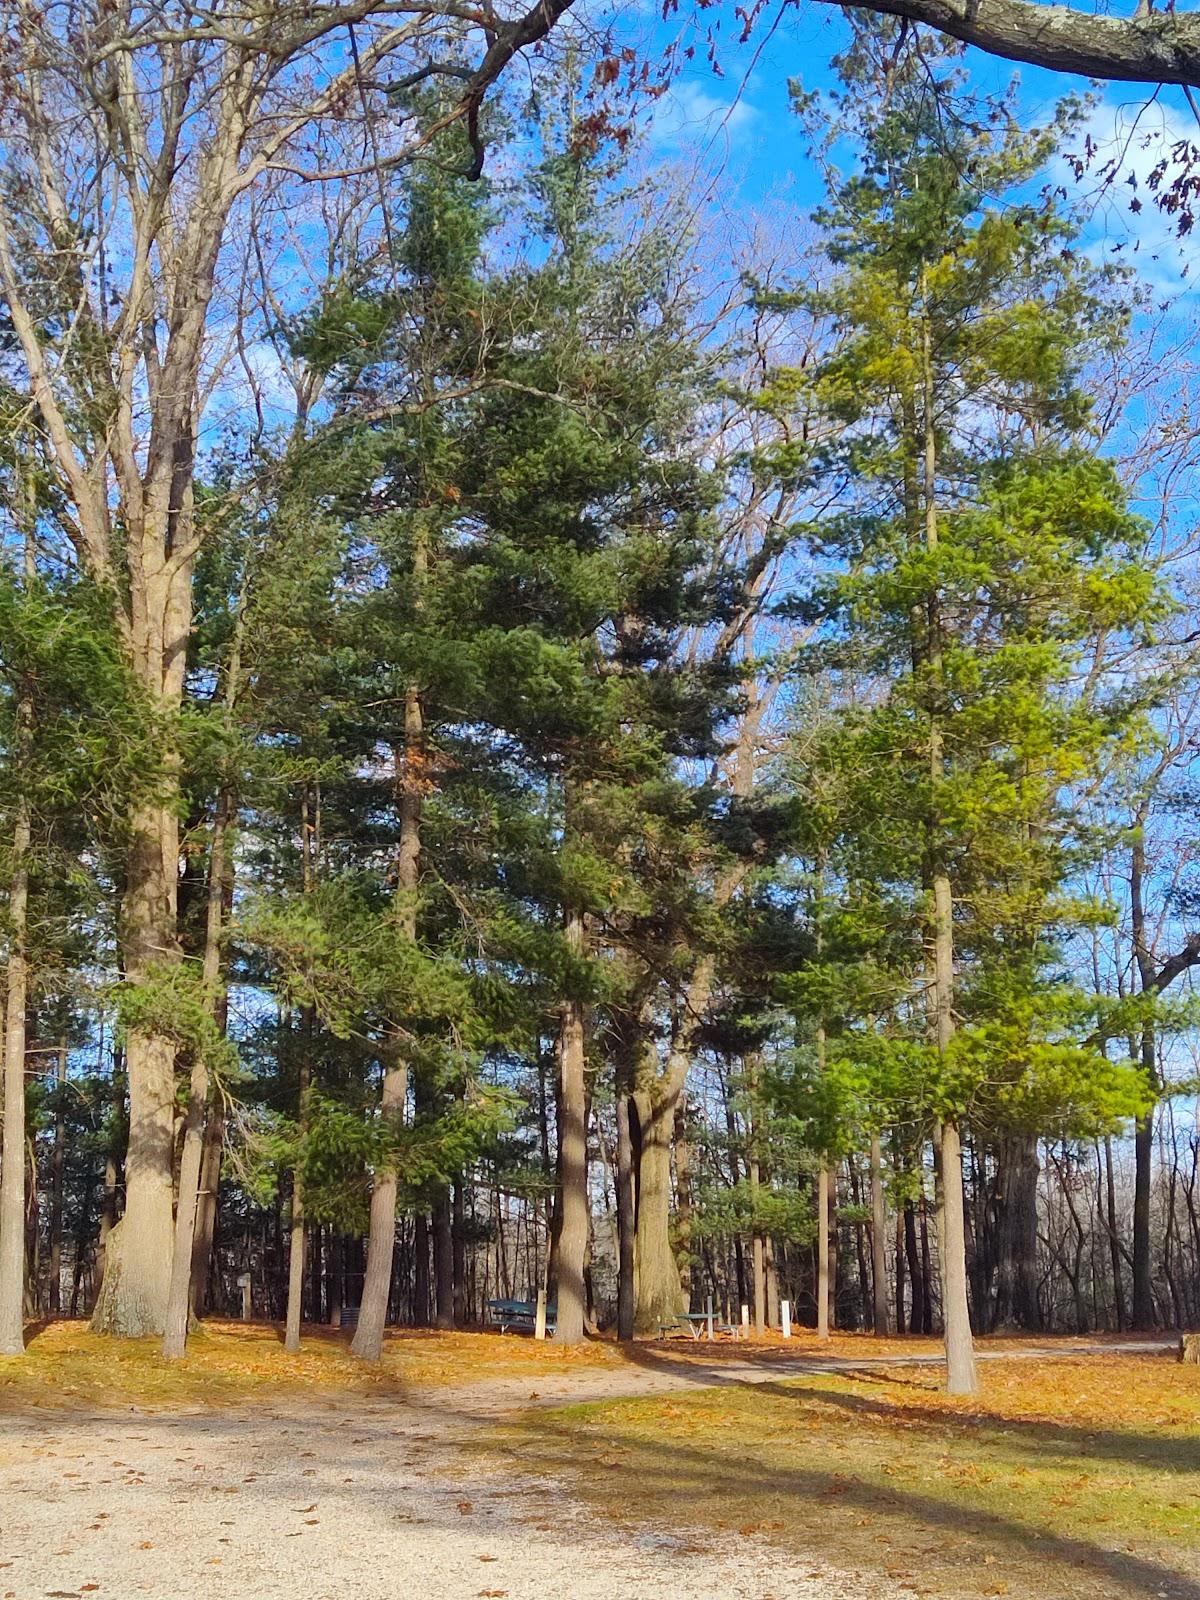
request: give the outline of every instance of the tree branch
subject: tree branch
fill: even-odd
[[[1155,993],[1161,993],[1179,976],[1186,970],[1200,963],[1200,931],[1190,935],[1181,949],[1162,963],[1158,968],[1150,988]]]
[[[1200,85],[1200,14],[1170,10],[1123,18],[1105,16],[1063,5],[1044,5],[1032,0],[874,0],[869,7],[858,8],[923,23],[998,56],[1066,72],[1117,81]],[[823,4],[836,4],[839,0],[818,0]]]

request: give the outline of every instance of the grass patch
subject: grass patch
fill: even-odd
[[[856,1375],[838,1374],[532,1413],[496,1439],[528,1469],[564,1475],[596,1512],[625,1523],[685,1528],[702,1541],[704,1530],[770,1537],[867,1579],[885,1578],[919,1596],[1131,1596],[1197,1600],[1200,1595],[1200,1373],[1163,1357],[1096,1356],[987,1363],[980,1400],[953,1400],[940,1392],[941,1371],[899,1368]]]
[[[207,1321],[189,1337],[187,1357],[181,1363],[162,1360],[159,1339],[124,1340],[91,1334],[85,1322],[57,1321],[34,1331],[24,1356],[0,1358],[0,1411],[32,1406],[71,1409],[83,1404],[163,1409],[230,1405],[260,1398],[280,1401],[315,1390],[399,1394],[412,1387],[467,1384],[495,1378],[556,1376],[590,1366],[620,1365],[621,1357],[614,1345],[587,1344],[571,1350],[514,1336],[484,1333],[393,1330],[388,1335],[380,1364],[365,1364],[350,1354],[350,1332],[306,1326],[300,1353],[289,1356],[282,1347],[282,1330],[271,1324]]]

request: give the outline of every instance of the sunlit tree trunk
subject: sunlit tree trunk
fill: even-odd
[[[886,1336],[889,1331],[889,1318],[886,1263],[886,1235],[887,1219],[884,1190],[881,1141],[878,1133],[872,1133],[870,1144],[871,1254],[872,1266],[872,1295],[873,1331],[878,1336]]]
[[[823,1341],[829,1339],[831,1326],[831,1288],[830,1172],[827,1161],[823,1158],[818,1173],[817,1202],[818,1233],[817,1238],[817,1338]]]
[[[678,1267],[670,1238],[671,1174],[670,1152],[678,1090],[666,1085],[639,1092],[633,1097],[640,1131],[635,1262],[636,1300],[635,1332],[646,1336],[658,1333],[660,1324],[671,1320],[687,1308]]]
[[[211,1084],[209,1065],[202,1048],[193,1049],[177,1200],[171,1276],[162,1349],[165,1359],[180,1359],[185,1353],[190,1313],[195,1235]],[[229,792],[223,789],[218,798],[212,829],[202,979],[205,1000],[216,1012],[221,1009],[217,996],[221,966],[221,941],[226,869],[227,835],[232,807]]]
[[[567,1344],[579,1343],[584,1335],[586,1304],[584,1273],[589,1230],[584,1011],[583,1003],[574,997],[562,1001],[559,1024],[557,1122],[559,1181],[559,1200],[557,1238],[557,1302],[556,1341]],[[577,960],[583,956],[585,937],[583,917],[570,909],[565,916],[565,938],[570,951]]]
[[[417,687],[411,684],[405,692],[403,744],[393,751],[395,801],[400,822],[396,866],[396,918],[400,934],[415,943],[418,929],[418,894],[421,866],[421,822],[427,778],[425,763],[424,710]],[[372,1178],[367,1262],[359,1319],[350,1349],[361,1359],[377,1362],[381,1357],[391,1289],[395,1243],[398,1172],[394,1160],[382,1160]],[[379,1113],[385,1128],[394,1132],[403,1121],[408,1097],[408,1062],[403,1053],[401,1039],[397,1036],[388,1041]],[[419,602],[421,586],[427,571],[427,551],[422,539],[414,547],[414,579]]]
[[[68,1049],[65,1039],[60,1042],[56,1063],[56,1094],[53,1143],[51,1165],[51,1197],[49,1239],[49,1276],[48,1311],[51,1316],[57,1316],[61,1309],[61,1287],[65,1156],[66,1152],[66,1120],[63,1093],[67,1078]]]
[[[928,599],[923,659],[932,683],[928,719],[928,762],[933,803],[927,848],[926,889],[932,898],[927,999],[930,1041],[944,1059],[954,1035],[955,963],[952,886],[945,864],[937,795],[945,777],[942,686],[942,621],[940,597],[936,591]],[[956,1120],[946,1117],[935,1131],[938,1235],[948,1392],[962,1395],[977,1392],[977,1378],[969,1314],[961,1143]],[[933,365],[928,311],[922,317],[924,465],[923,471],[925,548],[931,555],[938,550],[937,459]]]
[[[307,1248],[303,1161],[304,1145],[308,1129],[308,1109],[315,1030],[315,1014],[311,1004],[301,1007],[300,1050],[297,1079],[297,1138],[300,1150],[292,1175],[290,1238],[284,1348],[291,1354],[300,1350]],[[306,896],[315,889],[318,845],[320,833],[320,803],[318,795],[306,788],[302,797],[301,824],[302,890]]]
[[[633,1338],[635,1314],[635,1242],[636,1226],[634,1153],[631,1120],[632,1103],[628,1084],[620,1080],[618,1084],[616,1109],[617,1135],[616,1197],[618,1240],[618,1273],[617,1336],[621,1341]]]
[[[1106,1218],[1113,1283],[1116,1331],[1123,1331],[1127,1325],[1127,1319],[1121,1246],[1117,1223],[1115,1181],[1112,1142],[1111,1135],[1106,1135],[1104,1141],[1105,1190]]]
[[[196,1223],[192,1257],[190,1297],[194,1314],[202,1318],[210,1308],[213,1255],[215,1241],[225,1124],[224,1100],[218,1095],[212,1098],[204,1133]]]
[[[5,1002],[4,1059],[4,1110],[2,1164],[0,1168],[0,1355],[15,1355],[24,1351],[26,1151],[25,1104],[26,1011],[28,990],[27,939],[28,859],[31,841],[30,808],[23,795],[18,801],[12,836],[12,860],[8,902],[9,948]]]

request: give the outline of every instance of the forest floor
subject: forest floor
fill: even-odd
[[[396,1334],[379,1373],[353,1362],[343,1338],[308,1329],[302,1355],[286,1357],[271,1327],[213,1323],[192,1340],[185,1365],[162,1364],[151,1342],[128,1345],[93,1338],[79,1323],[43,1328],[25,1357],[0,1362],[0,1600],[40,1600],[44,1596],[335,1600],[388,1600],[418,1584],[422,1600],[632,1600],[665,1595],[674,1600],[906,1600],[910,1596],[1200,1600],[1200,1369],[1114,1341],[981,1341],[983,1394],[967,1402],[942,1395],[934,1341],[847,1337],[725,1345],[593,1343],[576,1352],[495,1335]]]

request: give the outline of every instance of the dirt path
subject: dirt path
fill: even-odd
[[[50,1596],[127,1600],[190,1600],[194,1596],[249,1600],[462,1600],[487,1596],[516,1600],[844,1600],[908,1600],[893,1583],[790,1557],[753,1536],[729,1540],[687,1530],[684,1505],[678,1527],[635,1535],[600,1522],[551,1481],[498,1464],[470,1445],[479,1428],[517,1408],[776,1380],[786,1376],[936,1360],[933,1356],[883,1358],[879,1362],[760,1351],[699,1361],[693,1352],[656,1349],[639,1353],[637,1367],[579,1370],[565,1377],[499,1379],[451,1390],[426,1390],[408,1399],[322,1395],[310,1405],[187,1412],[28,1413],[0,1420],[0,1600],[41,1600]],[[1078,1354],[1078,1348],[1059,1346],[1021,1352],[1023,1360]]]

